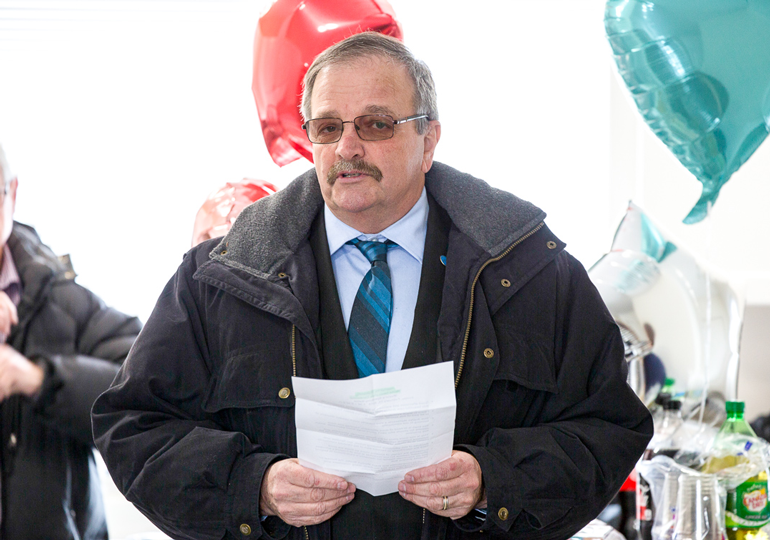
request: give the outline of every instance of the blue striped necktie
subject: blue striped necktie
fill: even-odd
[[[387,262],[387,249],[395,244],[389,240],[384,242],[353,240],[346,243],[356,246],[370,262],[372,266],[361,282],[354,301],[349,322],[348,333],[360,378],[385,371],[387,347],[393,307],[390,271]]]

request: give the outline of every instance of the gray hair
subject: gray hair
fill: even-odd
[[[14,178],[1,144],[0,145],[0,172],[2,175],[3,183],[7,184]]]
[[[404,67],[412,80],[415,91],[413,100],[416,114],[427,114],[428,118],[415,121],[417,132],[423,134],[428,128],[430,120],[438,120],[437,100],[435,86],[431,73],[427,65],[415,57],[412,53],[401,41],[377,32],[368,31],[354,35],[328,48],[317,57],[308,69],[303,82],[303,90],[301,106],[301,112],[305,121],[310,119],[312,93],[317,76],[323,68],[369,57],[383,57],[391,59]]]

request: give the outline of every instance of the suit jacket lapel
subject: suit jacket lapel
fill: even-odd
[[[310,243],[314,253],[319,286],[320,308],[320,327],[316,333],[322,358],[325,378],[338,380],[358,378],[358,372],[341,310],[340,303],[329,250],[323,210],[317,217],[311,230]]]
[[[438,340],[437,324],[441,304],[445,270],[445,264],[441,262],[441,257],[446,255],[448,243],[448,235],[451,223],[447,214],[435,201],[432,196],[428,195],[429,207],[428,223],[418,297],[412,330],[402,369],[424,366],[441,361]]]

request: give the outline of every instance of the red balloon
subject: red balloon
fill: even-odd
[[[393,10],[386,0],[277,0],[259,20],[254,41],[254,60],[252,88],[266,145],[273,161],[281,167],[303,156],[312,162],[312,147],[301,127],[302,121],[299,110],[302,90],[302,80],[308,68],[317,55],[333,44],[357,33],[372,30],[403,40],[401,24],[396,20]]]

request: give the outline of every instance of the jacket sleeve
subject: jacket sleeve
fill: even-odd
[[[90,416],[91,407],[98,395],[109,387],[141,328],[139,320],[106,306],[103,301],[87,289],[70,280],[54,283],[51,293],[50,305],[38,316],[55,319],[50,321],[36,321],[35,326],[48,334],[48,339],[55,340],[57,333],[53,328],[62,327],[74,333],[75,350],[65,354],[51,354],[43,347],[31,354],[31,359],[43,367],[45,374],[43,385],[34,400],[36,414],[42,422],[88,445],[93,445]]]
[[[193,254],[188,253],[178,271],[166,286],[144,328],[112,386],[97,399],[91,412],[95,441],[119,490],[143,513],[163,531],[175,538],[218,539],[225,537],[241,538],[243,530],[249,531],[249,538],[271,538],[262,526],[274,521],[261,522],[259,516],[259,497],[263,473],[274,460],[286,457],[267,453],[242,432],[226,429],[203,409],[211,376],[205,325],[199,306],[206,301],[200,299],[200,288],[206,287],[192,278],[196,266]],[[288,525],[279,526],[279,537],[288,534]]]
[[[491,390],[507,396],[496,405],[507,403],[508,411],[498,413],[499,425],[511,424],[503,415],[518,416],[511,427],[493,427],[482,433],[475,443],[456,446],[474,455],[481,467],[488,503],[486,518],[473,513],[454,523],[465,531],[490,530],[511,538],[546,539],[568,538],[597,515],[609,503],[637,462],[652,434],[652,422],[648,411],[627,384],[623,345],[616,325],[582,266],[564,252],[553,264],[556,286],[547,292],[556,307],[553,311],[547,309],[542,295],[533,297],[524,291],[520,300],[511,300],[513,311],[527,315],[513,326],[535,325],[534,308],[554,319],[554,343],[542,347],[553,351],[552,388],[548,388],[547,375],[539,379],[530,371],[530,382],[498,372],[499,385]],[[548,338],[525,332],[526,354],[542,358],[533,342]],[[496,324],[498,340],[509,339],[515,334]],[[482,409],[482,416],[489,415],[489,410]]]

